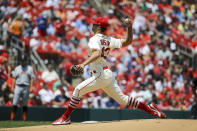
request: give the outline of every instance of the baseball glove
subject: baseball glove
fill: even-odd
[[[70,70],[73,76],[81,76],[83,74],[84,70],[80,65],[73,65]]]

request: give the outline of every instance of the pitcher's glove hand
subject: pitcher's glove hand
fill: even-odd
[[[81,76],[82,75],[84,71],[83,67],[82,67],[79,65],[73,65],[70,70],[73,76]]]

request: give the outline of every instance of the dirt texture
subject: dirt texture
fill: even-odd
[[[164,119],[166,120],[158,119],[147,119],[145,120],[131,120],[119,121],[105,122],[101,122],[89,124],[85,123],[75,123],[68,125],[55,126],[51,125],[37,126],[26,127],[14,128],[10,128],[4,129],[2,130],[15,131],[197,131],[197,120],[190,120],[170,119]]]

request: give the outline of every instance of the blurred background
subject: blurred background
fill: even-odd
[[[134,32],[133,37],[134,39],[131,45],[120,50],[115,50],[110,54],[112,58],[108,58],[112,70],[117,79],[120,86],[124,93],[130,96],[135,97],[140,101],[148,103],[155,102],[162,110],[191,110],[196,103],[197,99],[196,95],[197,77],[197,1],[193,0],[0,0],[0,98],[0,106],[12,106],[13,93],[11,91],[11,87],[13,79],[11,75],[12,70],[20,63],[20,56],[25,53],[28,57],[28,62],[34,69],[35,76],[34,80],[33,93],[29,94],[28,106],[67,107],[71,95],[75,86],[85,79],[91,76],[89,72],[90,68],[87,65],[83,77],[73,77],[70,72],[70,67],[74,64],[79,64],[87,58],[87,46],[89,38],[93,35],[91,28],[90,20],[102,15],[108,19],[110,26],[107,31],[107,35],[118,38],[124,38],[126,34],[126,27],[122,21],[128,17],[134,18],[133,29]],[[106,95],[102,90],[86,94],[80,105],[81,108],[125,108]]]

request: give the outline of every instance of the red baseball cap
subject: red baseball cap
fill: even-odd
[[[106,18],[102,17],[100,17],[96,18],[96,19],[91,21],[92,23],[102,27],[103,28],[107,28],[109,25],[108,20]]]

